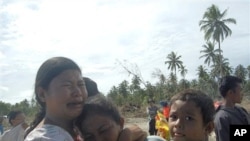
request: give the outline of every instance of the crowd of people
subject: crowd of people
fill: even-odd
[[[219,90],[223,99],[215,108],[215,103],[208,95],[201,91],[192,89],[188,89],[174,95],[169,102],[165,101],[160,102],[160,109],[152,98],[148,100],[147,112],[149,116],[149,134],[136,125],[132,125],[128,127],[124,127],[124,119],[119,112],[118,108],[108,99],[100,93],[95,82],[89,78],[83,76],[80,67],[71,59],[63,57],[54,57],[45,61],[40,67],[36,75],[34,93],[35,91],[35,98],[40,107],[40,109],[30,126],[25,121],[25,114],[21,111],[11,111],[8,116],[9,124],[13,127],[1,134],[0,141],[57,141],[61,140],[68,141],[143,141],[165,141],[157,134],[156,121],[157,112],[162,112],[168,125],[171,140],[176,141],[182,140],[195,141],[207,141],[211,132],[215,131],[217,141],[229,141],[229,131],[230,125],[250,125],[250,117],[246,110],[236,104],[241,102],[243,96],[241,92],[242,86],[242,80],[234,76],[227,76],[223,77],[220,83]],[[0,128],[2,121],[0,118]]]

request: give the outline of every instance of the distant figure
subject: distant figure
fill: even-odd
[[[214,121],[215,125],[215,129],[216,139],[218,141],[229,141],[230,139],[229,140],[230,125],[249,125],[250,123],[250,117],[246,110],[242,107],[234,105],[237,103],[241,103],[242,99],[243,96],[241,92],[242,88],[242,84],[241,86],[242,81],[240,78],[233,76],[226,76],[221,79],[221,80],[219,88],[220,93],[223,98],[223,101],[221,105],[216,109],[216,113]]]
[[[148,104],[149,104],[147,108],[147,113],[149,117],[149,134],[152,135],[157,135],[157,130],[155,126],[156,124],[155,125],[156,121],[155,118],[157,114],[158,108],[155,104],[154,100],[150,99],[149,101],[148,99]]]
[[[4,117],[2,116],[0,116],[0,135],[2,135],[4,131],[3,123]]]
[[[214,127],[213,119],[215,112],[213,101],[209,96],[204,93],[200,91],[189,89],[191,90],[185,90],[175,95],[171,98],[170,110],[169,123],[170,132],[172,139],[171,141],[207,141],[208,139],[208,135],[213,131]],[[228,140],[223,140],[226,141],[230,141]]]
[[[162,108],[162,112],[168,122],[169,115],[170,109],[170,108],[167,101],[161,101],[160,104]]]
[[[6,131],[5,131],[0,140],[3,141],[22,141],[24,140],[24,136],[25,130],[28,126],[26,122],[25,121],[25,114],[23,112],[19,111],[11,111],[8,115],[9,123],[11,124],[12,128]]]

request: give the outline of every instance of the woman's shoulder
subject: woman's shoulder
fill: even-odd
[[[41,127],[35,129],[28,134],[28,135],[25,139],[25,141],[55,141],[62,140],[73,141],[73,139],[69,133],[60,127],[58,126],[46,124]]]

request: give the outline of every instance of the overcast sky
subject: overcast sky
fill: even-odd
[[[198,58],[201,56],[200,51],[205,43],[202,33],[198,24],[207,8],[214,4],[218,6],[221,11],[228,9],[228,13],[227,18],[235,18],[238,23],[229,25],[233,32],[232,36],[225,39],[221,46],[223,50],[223,55],[229,59],[230,65],[234,67],[241,63],[245,67],[250,64],[250,4],[249,0],[141,0],[0,0],[0,101],[8,102],[13,104],[26,99],[30,100],[33,94],[35,76],[38,69],[43,62],[47,59],[56,56],[64,56],[73,59],[82,69],[83,75],[92,78],[98,83],[100,91],[107,93],[114,84],[116,86],[123,81],[131,79],[125,71],[117,64],[117,60],[121,61],[126,60],[133,65],[137,64],[145,81],[156,82],[156,79],[151,76],[152,72],[157,68],[162,70],[167,76],[170,72],[164,63],[168,54],[173,51],[182,56],[181,59],[188,70],[187,79],[196,79],[197,67],[203,64],[204,60]]]

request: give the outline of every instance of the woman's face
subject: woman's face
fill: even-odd
[[[122,119],[121,118],[120,123],[115,122],[110,116],[100,115],[96,114],[92,114],[86,118],[82,123],[81,128],[83,132],[84,140],[85,141],[117,141],[119,136],[119,134],[123,128],[124,120]]]
[[[84,81],[83,80],[81,73],[77,70],[66,70],[54,78],[52,80],[49,85],[48,90],[43,90],[43,100],[46,104],[46,116],[48,116],[51,118],[59,120],[71,120],[77,117],[81,112],[83,108],[84,101],[85,101],[87,97],[87,93]]]

